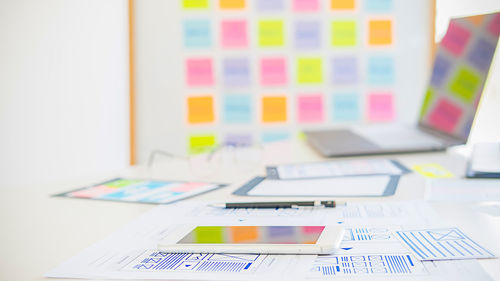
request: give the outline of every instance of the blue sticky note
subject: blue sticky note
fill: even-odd
[[[223,118],[224,122],[229,124],[238,123],[238,124],[245,123],[250,123],[252,114],[252,106],[251,108],[252,103],[251,96],[245,95],[227,95],[223,97]]]
[[[240,58],[230,58],[223,61],[223,80],[224,86],[232,87],[237,86],[250,86],[250,68],[248,59]]]
[[[333,119],[336,121],[358,121],[360,118],[360,113],[359,98],[357,94],[351,93],[340,93],[338,94],[334,94],[333,99],[333,110],[332,108]]]
[[[482,71],[487,72],[490,66],[496,48],[496,44],[484,39],[485,38],[481,38],[475,42],[471,49],[468,53],[468,59],[471,63],[473,65]]]
[[[315,21],[298,21],[295,23],[294,40],[294,44],[296,48],[301,49],[309,49],[320,48],[321,42],[321,31],[320,33],[321,26],[319,22]]]
[[[252,144],[252,135],[250,134],[238,134],[234,133],[236,134],[230,134],[226,135],[224,140],[224,144],[231,146],[239,146],[237,147],[246,146],[251,146]]]
[[[256,3],[257,10],[262,11],[279,11],[284,9],[284,4],[283,0],[257,0]]]
[[[358,62],[356,57],[340,57],[338,58],[333,58],[331,62],[331,79],[333,84],[345,85],[346,84],[356,84],[358,81]]]
[[[392,5],[393,7],[392,0],[366,0],[364,1],[366,10],[372,12],[388,12],[392,10]]]
[[[388,56],[379,56],[375,57],[369,57],[367,64],[367,79],[369,84],[378,85],[387,85],[393,83],[394,79],[394,67],[393,58]]]
[[[451,64],[450,60],[443,56],[438,54],[435,58],[434,63],[434,65],[431,77],[431,84],[438,87],[441,86],[446,79],[449,74],[449,72],[451,68]]]
[[[209,20],[186,20],[184,23],[184,46],[187,48],[197,48],[210,47],[212,44],[210,26]]]
[[[263,143],[267,143],[272,142],[281,141],[289,139],[290,135],[288,132],[281,132],[278,131],[274,132],[264,132],[262,135],[261,139]]]

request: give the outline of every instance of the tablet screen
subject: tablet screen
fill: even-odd
[[[326,226],[198,226],[176,243],[179,244],[315,244]]]

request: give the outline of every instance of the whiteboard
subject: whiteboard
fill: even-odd
[[[355,124],[392,123],[415,123],[428,80],[433,39],[433,1],[373,0],[339,1],[354,3],[354,10],[333,10],[331,1],[322,0],[270,1],[283,3],[279,10],[266,10],[259,6],[262,0],[233,1],[245,3],[243,9],[221,9],[222,2],[213,0],[187,1],[208,3],[207,9],[185,9],[183,0],[136,0],[134,10],[134,63],[136,119],[135,148],[138,163],[145,163],[151,151],[159,149],[178,155],[185,155],[190,153],[189,141],[191,136],[204,135],[214,136],[216,143],[222,143],[230,139],[259,143],[275,139],[296,137],[302,129],[346,127]],[[262,79],[262,61],[266,58],[284,58],[286,82],[278,85],[266,85]],[[203,85],[192,86],[188,80],[188,59],[211,59],[212,81]],[[226,48],[222,33],[222,22],[244,21],[246,25],[246,42],[243,47]],[[210,43],[204,47],[190,47],[186,37],[186,24],[205,19],[210,31]],[[355,57],[356,63],[356,82],[344,86],[335,79],[335,58]],[[282,21],[282,45],[267,47],[261,45],[262,27],[258,24],[263,21]],[[301,48],[297,42],[299,24],[317,21],[319,28],[319,47]],[[301,83],[300,62],[302,58],[320,59],[321,81],[312,83]],[[346,27],[333,32],[333,22],[355,22],[354,46],[336,46],[332,38]],[[391,40],[389,44],[375,45],[371,44],[370,21],[391,22]],[[231,59],[246,60],[247,80],[231,85],[227,80],[225,69]],[[203,116],[190,116],[189,106],[188,97],[211,97],[212,112],[200,111]],[[246,96],[244,101],[250,104],[249,119],[230,112],[228,96]],[[269,109],[263,100],[271,96],[271,109],[283,110],[283,104],[273,102],[272,97],[284,97],[285,117],[279,114],[264,116]],[[377,76],[377,69],[388,68],[380,57],[390,58],[391,75]],[[317,2],[317,10],[303,12],[299,2],[307,6],[309,2]],[[348,101],[355,95],[357,114],[342,111],[353,105]],[[230,122],[242,117],[243,123]],[[390,93],[389,99],[378,95]],[[200,104],[196,102],[193,108],[198,109]],[[336,96],[343,96],[347,102]],[[239,108],[237,100],[234,108]]]

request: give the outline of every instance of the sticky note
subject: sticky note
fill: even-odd
[[[369,57],[367,64],[367,80],[369,84],[376,85],[386,85],[394,83],[394,65],[393,58],[389,56],[377,56],[375,57]]]
[[[250,85],[250,74],[249,63],[248,59],[244,58],[229,58],[223,60],[223,82],[225,86],[233,87],[236,86],[246,86]]]
[[[226,135],[224,140],[224,144],[232,146],[240,146],[238,147],[247,146],[251,146],[253,143],[252,139],[252,135],[248,134],[238,133],[240,134],[230,134]]]
[[[331,80],[333,84],[342,85],[356,84],[358,81],[358,59],[355,57],[348,56],[344,57],[333,58],[331,62]]]
[[[442,166],[436,163],[428,163],[426,164],[421,164],[412,166],[412,169],[425,177],[432,178],[452,178],[455,176],[451,172]]]
[[[347,47],[356,45],[356,22],[350,20],[346,21],[333,21],[331,24],[331,42],[332,46],[337,47]]]
[[[297,98],[297,102],[298,122],[303,123],[315,123],[322,122],[324,117],[323,102],[323,96],[320,94],[314,94],[312,95],[309,94],[305,95],[299,95]]]
[[[495,53],[496,45],[489,41],[482,38],[475,41],[471,48],[468,52],[468,56],[467,57],[469,62],[477,68],[483,72],[487,72],[491,64],[494,53]]]
[[[392,0],[364,0],[364,5],[367,11],[372,12],[389,12],[392,10],[392,6],[393,6]]]
[[[437,54],[434,61],[434,65],[433,70],[431,76],[431,84],[436,87],[440,87],[447,79],[448,76],[452,65],[450,60],[444,56],[440,54]]]
[[[297,12],[308,12],[315,11],[319,10],[319,1],[317,0],[293,0],[293,10]]]
[[[224,238],[223,227],[219,226],[197,226],[194,230],[194,236],[196,243],[204,243],[209,244],[220,243],[224,243]]]
[[[184,23],[184,46],[187,48],[191,48],[210,47],[212,43],[211,40],[210,22],[207,20],[186,20]]]
[[[334,94],[333,99],[333,106],[332,110],[333,120],[338,121],[358,121],[360,118],[360,111],[359,98],[357,94],[351,93],[340,93],[338,94]]]
[[[212,60],[204,58],[202,59],[187,59],[186,64],[186,82],[188,86],[209,86],[213,85],[214,81],[213,73]]]
[[[188,111],[188,121],[190,124],[209,123],[214,121],[214,109],[213,98],[210,96],[199,96],[195,97],[187,97]]]
[[[449,90],[456,96],[466,102],[472,103],[475,95],[479,89],[481,77],[470,69],[462,65],[455,74],[450,83]]]
[[[281,122],[285,122],[287,119],[287,104],[286,97],[282,96],[268,96],[262,98],[262,122],[266,123]]]
[[[219,5],[220,9],[244,9],[245,7],[245,0],[219,0]]]
[[[373,93],[368,96],[368,112],[367,116],[370,121],[376,121],[374,122],[383,121],[393,121],[395,113],[394,110],[394,106],[393,95],[390,93]]]
[[[284,4],[284,0],[257,0],[256,3],[257,10],[262,11],[279,11],[284,10],[285,6]]]
[[[232,241],[236,243],[241,242],[250,242],[254,241],[256,242],[259,236],[258,230],[258,226],[231,226],[230,228]]]
[[[325,226],[304,226],[300,228],[302,228],[302,232],[306,234],[315,234],[323,232]]]
[[[248,43],[247,30],[247,22],[244,20],[227,20],[221,22],[221,43],[222,47],[227,48],[238,48],[247,47]]]
[[[436,105],[432,110],[428,118],[429,124],[435,128],[442,130],[448,133],[453,133],[463,113],[463,111],[459,106],[448,100],[443,97]]]
[[[369,20],[369,45],[377,46],[382,45],[388,45],[392,44],[392,20]]]
[[[479,15],[475,16],[472,16],[465,18],[472,23],[477,26],[481,26],[484,21],[485,17],[485,15]]]
[[[263,47],[267,47],[284,46],[284,26],[282,20],[263,20],[258,22],[258,33],[259,39],[258,37],[259,46]]]
[[[330,0],[330,6],[332,10],[351,10],[355,8],[355,1],[353,0]]]
[[[260,60],[260,81],[262,85],[267,86],[279,85],[283,85],[287,83],[286,66],[285,58],[265,58]]]
[[[118,189],[102,185],[101,185],[93,187],[75,191],[68,194],[68,195],[72,197],[83,198],[98,198],[104,195],[105,195],[116,192],[120,189]]]
[[[322,63],[320,58],[299,58],[297,61],[297,80],[299,84],[315,84],[322,83],[323,80],[322,75]]]
[[[182,183],[170,188],[170,191],[175,192],[189,192],[195,190],[199,188],[208,185],[204,183],[191,182],[187,182],[189,183]]]
[[[426,115],[429,109],[429,108],[435,97],[435,93],[433,89],[429,87],[424,98],[424,100],[422,105],[420,114],[420,118],[423,118],[424,115]]]
[[[251,96],[247,95],[225,95],[223,98],[223,121],[228,124],[232,124],[236,123],[237,124],[250,123],[252,114],[252,103]]]
[[[209,4],[208,5],[208,0],[183,0],[182,3],[183,8],[186,9],[207,9]]]
[[[492,15],[492,19],[487,28],[490,33],[494,36],[500,36],[500,13],[497,12],[493,17]]]
[[[290,138],[290,134],[287,132],[273,131],[271,132],[264,132],[262,135],[261,139],[263,143],[268,143],[273,142],[286,140]]]
[[[206,152],[211,150],[215,147],[216,143],[216,139],[215,135],[208,134],[204,134],[202,135],[193,135],[189,136],[189,153],[192,154],[197,154]]]
[[[440,45],[444,47],[452,54],[458,56],[462,54],[468,42],[471,35],[470,31],[463,27],[455,21],[450,21],[447,32],[443,38]]]
[[[136,184],[140,182],[140,180],[133,180],[123,179],[120,179],[116,180],[104,183],[105,186],[116,188],[121,188],[130,185]]]
[[[295,22],[294,27],[294,44],[295,48],[300,49],[315,49],[320,48],[321,44],[321,27],[320,22],[316,21],[306,21],[303,20]]]

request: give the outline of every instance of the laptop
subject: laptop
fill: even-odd
[[[305,132],[309,144],[323,155],[328,157],[339,156],[373,155],[378,154],[417,152],[443,150],[450,146],[463,144],[467,141],[496,48],[500,31],[500,12],[479,16],[451,19],[446,35],[438,46],[431,78],[420,111],[418,124],[409,126],[395,125],[379,125],[354,127],[347,129],[336,129]]]

